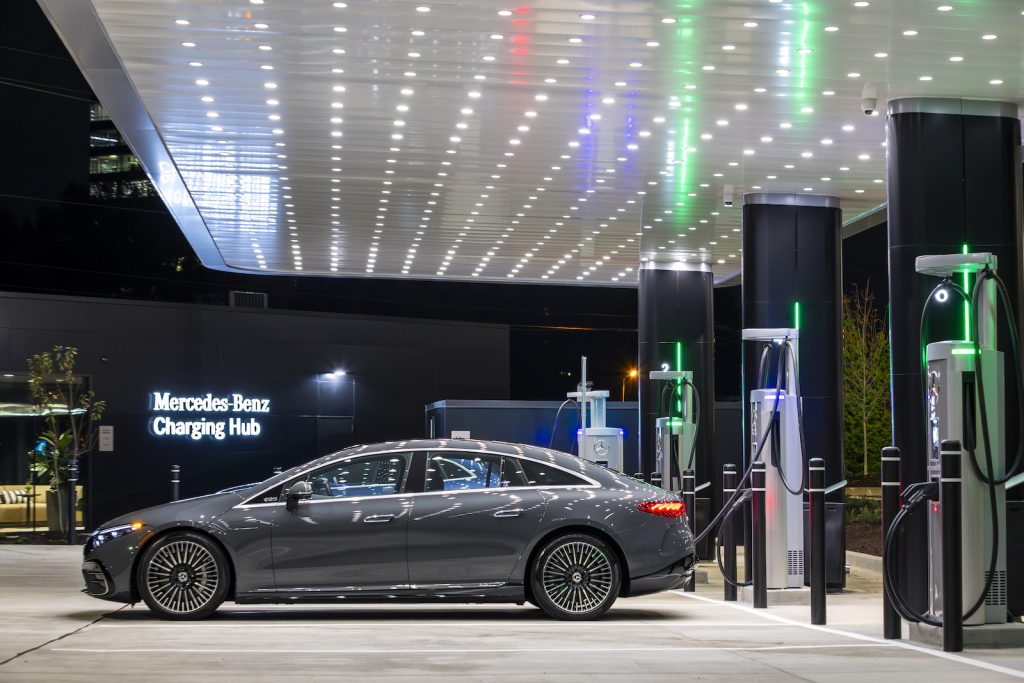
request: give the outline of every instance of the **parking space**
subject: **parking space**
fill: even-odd
[[[576,623],[554,622],[534,608],[510,606],[340,606],[335,609],[270,607],[255,609],[228,606],[205,622],[164,622],[153,619],[144,607],[121,607],[79,594],[78,548],[0,546],[0,601],[5,610],[0,649],[0,680],[96,680],[98,674],[105,678],[168,680],[216,676],[224,680],[330,679],[393,681],[423,680],[733,680],[746,675],[758,681],[818,680],[859,681],[900,676],[907,680],[950,681],[1010,680],[1024,677],[1024,654],[996,651],[954,656],[878,639],[878,596],[870,577],[851,580],[852,592],[830,598],[830,628],[808,626],[805,607],[789,607],[760,611],[718,601],[721,590],[713,581],[694,596],[672,593],[619,601],[603,621]]]

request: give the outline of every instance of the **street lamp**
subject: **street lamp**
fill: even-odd
[[[635,379],[638,375],[638,371],[635,367],[629,371],[628,375],[624,376],[622,380],[622,397],[621,399],[624,403],[625,399],[625,387],[627,381]]]

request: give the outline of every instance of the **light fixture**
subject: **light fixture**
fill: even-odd
[[[918,35],[918,31],[917,31],[913,29],[903,30],[902,35],[909,37],[912,37]]]
[[[963,56],[955,55],[949,57],[949,61],[954,62],[961,62],[965,59],[964,58]]]
[[[880,58],[884,58],[888,57],[888,53],[884,52],[876,52],[873,57]]]
[[[998,36],[995,34],[985,34],[980,37],[984,40],[993,40],[997,39]]]

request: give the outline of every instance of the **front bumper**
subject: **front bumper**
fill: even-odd
[[[633,578],[630,581],[628,597],[632,597],[681,588],[693,574],[698,562],[697,554],[690,554],[661,571],[643,577]]]
[[[93,597],[124,603],[133,603],[138,601],[132,577],[135,561],[141,543],[149,534],[144,531],[116,538],[94,548],[90,543],[86,545],[81,570],[85,585],[82,591]]]

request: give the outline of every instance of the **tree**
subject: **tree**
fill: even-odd
[[[862,475],[866,477],[879,471],[881,448],[891,443],[891,400],[889,378],[889,342],[884,319],[879,315],[869,281],[863,290],[856,286],[852,294],[844,297],[843,308],[844,404],[845,441],[847,452],[846,458],[848,475],[853,474],[852,463],[862,463]],[[853,451],[859,456],[855,459],[849,457]]]
[[[75,375],[77,348],[57,345],[51,351],[31,356],[27,361],[30,373],[29,384],[36,414],[43,418],[45,427],[39,437],[41,448],[30,453],[33,458],[33,466],[40,474],[49,479],[50,489],[57,494],[58,514],[62,524],[70,519],[67,529],[73,538],[76,514],[73,503],[66,511],[62,509],[62,490],[66,488],[66,473],[69,467],[92,450],[95,444],[95,427],[106,407],[106,402],[96,400],[93,390],[84,388],[83,379]]]

